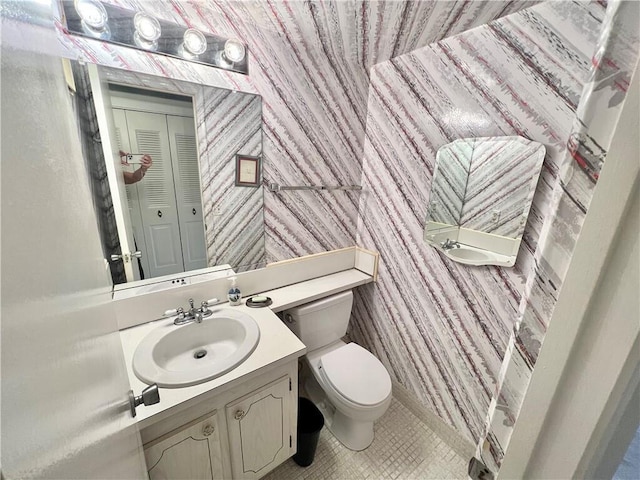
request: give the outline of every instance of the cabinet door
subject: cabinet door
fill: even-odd
[[[145,457],[150,480],[214,480],[223,478],[222,456],[217,418],[218,413],[214,412],[198,419],[150,443],[145,445]]]
[[[226,415],[230,445],[232,470],[234,478],[253,479],[259,478],[292,455],[292,437],[290,417],[290,410],[292,406],[290,377],[286,376],[226,406]]]

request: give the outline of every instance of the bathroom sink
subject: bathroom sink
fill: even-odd
[[[509,256],[478,248],[464,244],[460,244],[460,247],[456,247],[445,250],[443,250],[444,254],[451,259],[463,264],[480,266],[478,265],[490,265],[513,266],[515,260],[515,256]]]
[[[473,249],[466,246],[462,246],[458,248],[452,248],[446,252],[448,256],[452,258],[457,260],[480,261],[486,261],[492,258],[491,254],[477,249]]]
[[[161,387],[174,388],[190,386],[208,381],[226,373],[244,361],[253,351],[257,345],[260,335],[259,327],[253,319],[245,313],[229,309],[216,311],[200,323],[193,322],[178,327],[171,323],[166,323],[150,332],[139,344],[133,356],[133,371],[139,379],[150,384],[155,383]]]

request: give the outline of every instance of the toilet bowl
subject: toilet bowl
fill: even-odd
[[[305,358],[311,372],[305,384],[305,388],[310,398],[324,414],[327,427],[342,444],[353,450],[363,450],[371,444],[374,438],[374,424],[387,410],[391,401],[391,382],[388,372],[382,364],[374,355],[355,343],[345,343],[340,339],[346,332],[352,304],[352,293],[349,291],[309,304],[285,312],[285,319],[291,329],[307,346],[308,352]]]
[[[374,424],[387,410],[391,401],[391,380],[384,366],[369,352],[355,343],[346,344],[341,341],[320,352],[314,351],[307,355],[307,361],[312,373],[305,385],[313,401],[320,406],[328,418],[327,426],[340,442],[352,450],[363,450],[371,444],[374,438]],[[314,383],[319,386],[320,390],[314,388]]]

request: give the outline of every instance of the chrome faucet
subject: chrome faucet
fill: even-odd
[[[189,300],[190,309],[186,311],[181,307],[165,311],[164,316],[168,317],[175,316],[174,325],[182,325],[193,322],[202,323],[203,319],[209,316],[213,313],[208,307],[212,304],[219,302],[217,298],[213,298],[202,302],[200,307],[196,308],[194,305],[194,301],[191,297]]]
[[[448,237],[446,241],[441,243],[441,247],[445,250],[448,250],[454,248],[460,248],[460,244],[456,241],[452,241]]]

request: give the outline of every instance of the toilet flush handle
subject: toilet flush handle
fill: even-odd
[[[286,315],[285,313],[285,321],[290,324],[292,324],[296,323],[296,322],[292,315],[287,313]]]

